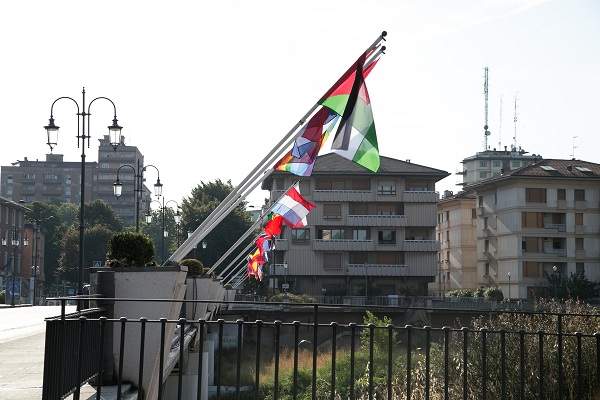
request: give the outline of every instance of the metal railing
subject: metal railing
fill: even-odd
[[[108,371],[103,370],[102,351],[86,347],[86,333],[98,339],[117,328],[114,340],[118,348],[116,372],[117,399],[121,398],[123,379],[123,360],[127,352],[139,359],[138,382],[144,382],[144,359],[158,351],[160,355],[158,374],[158,399],[184,398],[184,375],[196,375],[195,393],[199,399],[210,384],[216,399],[250,397],[257,399],[301,398],[322,399],[381,399],[442,398],[483,399],[510,398],[587,399],[600,387],[600,333],[585,330],[598,325],[599,314],[507,311],[514,323],[513,328],[459,327],[399,326],[379,321],[375,323],[324,323],[319,320],[319,309],[333,305],[301,303],[313,310],[311,321],[228,321],[186,320],[109,318],[78,314],[47,320],[48,325],[57,324],[63,333],[46,342],[46,364],[58,368],[59,379],[50,373],[44,375],[44,399],[58,399],[68,393],[49,392],[56,382],[83,382],[96,374],[99,383]],[[178,329],[170,349],[179,367],[173,370],[172,391],[166,392],[167,365],[165,333],[171,326]],[[232,304],[240,302],[192,300],[141,299],[103,299],[104,302],[119,301]],[[207,340],[214,343],[214,380],[210,382],[202,378],[208,373],[204,357]],[[73,348],[72,366],[67,366],[58,352],[51,352],[51,346],[64,350],[78,342]],[[144,347],[146,335],[155,330],[161,332],[158,349]],[[528,321],[537,326],[555,326],[556,329],[525,330],[518,325]],[[567,318],[574,318],[581,331],[564,329]],[[80,397],[80,389],[69,384],[59,386],[74,393],[75,400]],[[138,347],[128,345],[132,330],[141,339]],[[195,363],[188,362],[187,353],[201,350],[201,354]],[[101,399],[102,386],[98,386],[95,399]],[[143,391],[138,391],[138,399],[145,399]],[[195,350],[192,342],[201,344]],[[195,339],[188,339],[191,331]],[[64,364],[53,363],[62,359]]]

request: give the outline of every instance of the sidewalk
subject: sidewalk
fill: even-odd
[[[32,307],[0,308],[0,399],[9,400],[40,399],[43,375],[45,328],[44,318],[60,314],[60,307],[55,306],[47,307]],[[74,307],[68,307],[68,312],[74,311]]]

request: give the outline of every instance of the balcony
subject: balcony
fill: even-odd
[[[434,191],[404,191],[402,195],[402,201],[409,203],[436,203],[439,198],[439,194]]]
[[[272,264],[269,268],[269,274],[275,276],[287,276],[289,271],[288,270],[288,265],[286,264]]]
[[[366,226],[389,227],[399,227],[406,226],[406,215],[348,215],[347,217],[348,225],[357,226]]]
[[[366,251],[373,250],[373,240],[363,240],[341,239],[333,240],[315,239],[313,242],[313,250],[320,251]]]
[[[544,229],[548,229],[555,230],[558,232],[565,232],[566,230],[566,224],[555,224],[549,223],[551,224],[544,224]]]
[[[400,264],[348,264],[347,267],[347,272],[349,276],[372,276],[385,277],[406,276],[408,271],[408,266]]]
[[[360,190],[313,190],[312,196],[314,201],[335,201],[339,202],[354,201],[374,201],[374,195],[372,191],[368,190],[358,191]]]
[[[436,240],[404,240],[402,243],[402,251],[428,251],[426,252],[434,251],[438,251],[440,248],[440,243]]]

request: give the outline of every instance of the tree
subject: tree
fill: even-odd
[[[119,231],[123,228],[122,224],[110,206],[109,206],[101,200],[95,200],[95,201],[84,206],[84,217],[86,226],[103,225],[114,231]]]
[[[242,202],[226,217],[215,228],[205,240],[207,245],[205,250],[198,246],[196,252],[189,255],[201,260],[205,266],[211,267],[251,225],[250,216],[245,210],[245,202]],[[210,214],[218,205],[233,189],[231,181],[224,182],[219,179],[208,183],[202,182],[192,190],[191,195],[182,201],[182,220],[183,232],[194,231]]]
[[[155,252],[155,257],[157,261],[162,262],[162,237],[163,233],[162,222],[162,210],[156,210],[151,212],[152,220],[149,224],[141,224],[141,232],[147,235],[153,241]],[[165,257],[168,257],[168,254],[176,249],[177,245],[177,233],[179,236],[181,241],[183,241],[185,237],[182,233],[177,231],[177,226],[174,219],[174,211],[170,208],[166,208],[165,213],[165,229],[168,233],[168,235],[165,239]]]
[[[568,277],[563,277],[557,273],[545,273],[546,277],[549,283],[551,292],[550,295],[560,299],[578,299],[583,300],[596,296],[598,283],[595,283],[586,278],[584,274],[578,273],[572,274]]]
[[[89,272],[88,268],[92,266],[94,261],[105,261],[109,242],[115,232],[105,225],[99,224],[86,229],[84,235],[84,245],[85,249],[84,258],[84,281]],[[77,226],[71,226],[67,231],[62,241],[61,250],[61,254],[58,265],[58,272],[63,279],[73,282],[77,282],[77,272],[79,265],[79,231]]]

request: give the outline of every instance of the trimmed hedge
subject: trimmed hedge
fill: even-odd
[[[153,260],[154,254],[154,249],[152,240],[147,236],[139,233],[131,232],[122,232],[114,235],[109,243],[108,254],[108,258],[112,261],[108,263],[111,266],[145,266]]]

